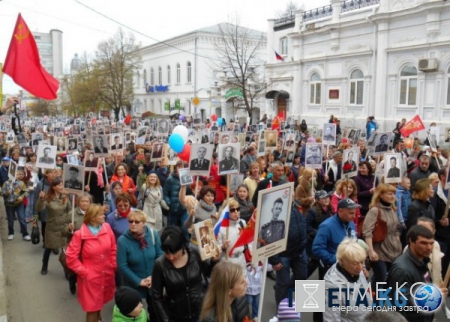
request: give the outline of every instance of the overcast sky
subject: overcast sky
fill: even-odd
[[[4,62],[18,13],[21,13],[28,26],[32,32],[48,32],[52,29],[60,29],[63,33],[63,68],[67,72],[72,58],[76,52],[81,56],[85,52],[89,54],[93,54],[99,42],[114,35],[121,25],[106,18],[102,14],[140,32],[146,36],[135,34],[139,42],[144,46],[152,44],[160,40],[168,39],[184,33],[223,22],[231,21],[237,16],[240,20],[240,25],[262,31],[267,31],[267,19],[276,18],[278,11],[282,11],[290,0],[161,0],[157,1],[153,0],[44,0],[0,0],[0,61]],[[292,2],[305,5],[306,10],[329,4],[330,0],[305,0]],[[4,94],[17,92],[18,88],[6,74],[3,79]],[[83,4],[99,12],[99,14],[87,8]]]

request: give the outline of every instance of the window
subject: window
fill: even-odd
[[[159,85],[162,85],[162,69],[160,66],[158,69],[158,81]]]
[[[191,68],[191,63],[189,62],[187,62],[187,82],[190,83],[191,83],[192,79]]]
[[[357,69],[351,73],[350,80],[350,102],[348,102],[352,105],[363,105],[364,79],[363,81],[364,75],[361,70]]]
[[[287,55],[288,53],[288,38],[283,38],[280,40],[281,50],[281,55]]]
[[[144,81],[144,85],[146,85],[148,81],[147,78],[147,72],[145,68],[143,72]]]
[[[169,64],[167,67],[167,84],[171,84],[171,69]]]
[[[137,82],[136,82],[138,87],[140,87],[140,79],[141,81],[140,77],[140,73],[141,72],[137,71],[136,76]]]
[[[148,111],[147,100],[148,99],[144,99],[144,111]],[[141,113],[140,108],[141,104],[139,104],[138,109],[138,113]]]
[[[447,72],[447,105],[450,105],[450,65]]]
[[[417,87],[417,68],[411,65],[409,65],[404,67],[401,71],[400,76],[400,104],[403,105],[413,106],[416,105]]]
[[[154,84],[154,71],[152,67],[150,70],[150,85],[153,86]]]
[[[180,84],[181,80],[181,70],[180,65],[181,64],[177,63],[177,84]]]
[[[310,81],[310,104],[321,104],[321,78],[319,74],[315,73],[311,76]]]

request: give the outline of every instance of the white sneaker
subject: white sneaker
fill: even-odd
[[[27,241],[31,241],[31,237],[28,235],[22,238],[24,239],[22,240]]]
[[[8,240],[13,240],[14,236],[15,235],[8,235]]]

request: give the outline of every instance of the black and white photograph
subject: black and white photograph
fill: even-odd
[[[192,175],[200,175],[209,177],[211,162],[213,151],[213,146],[209,145],[201,144],[192,144],[191,149],[189,165],[189,170]]]
[[[130,121],[130,127],[132,130],[136,130],[137,128],[137,120],[133,119]]]
[[[146,135],[148,131],[148,127],[146,126],[142,126],[138,128],[136,140],[135,144],[144,144],[146,140]]]
[[[53,140],[53,146],[54,144],[57,148],[57,152],[62,152],[66,151],[66,138],[64,137],[54,137]]]
[[[80,135],[81,133],[81,128],[79,124],[75,124],[77,125],[73,125],[71,131],[73,136],[74,135]]]
[[[359,148],[350,148],[352,149],[348,149],[344,150],[342,163],[343,161],[342,170],[343,174],[347,176],[348,178],[353,177],[357,175],[359,159]]]
[[[318,143],[308,143],[306,144],[305,153],[305,167],[308,168],[313,168],[318,169],[322,168],[322,144]]]
[[[190,173],[188,168],[183,168],[185,169],[180,169],[179,172],[180,183],[182,186],[191,185],[193,182],[193,178]]]
[[[19,145],[22,145],[27,143],[26,135],[22,132],[21,132],[19,133],[18,133],[17,137],[17,141]]]
[[[240,147],[239,143],[232,143],[232,144],[218,145],[219,157],[219,175],[235,173],[239,173],[240,167]]]
[[[101,156],[102,155],[107,156],[109,155],[108,142],[108,135],[93,135],[92,137],[94,148],[94,152],[97,156]]]
[[[376,133],[377,135],[377,140],[375,144],[375,148],[373,153],[370,153],[374,156],[378,156],[382,155],[388,151],[390,143],[390,139],[392,132],[387,132],[385,133]]]
[[[68,139],[68,151],[71,152],[72,152],[77,150],[78,142],[77,138],[73,137]]]
[[[6,139],[6,143],[13,143],[14,141],[15,135],[14,131],[11,131],[7,133]]]
[[[295,151],[291,150],[289,152],[289,150],[285,153],[287,154],[286,157],[286,166],[292,166],[293,164],[294,159],[295,155]]]
[[[427,131],[428,144],[433,152],[437,152],[438,141],[439,135],[439,130],[440,128],[436,126],[432,126],[434,127],[430,127],[429,131]]]
[[[66,156],[67,160],[67,163],[73,165],[79,165],[78,160],[78,156],[75,154],[70,154]]]
[[[257,154],[258,158],[260,156],[264,156],[266,153],[266,141],[264,140],[260,140],[258,143],[258,147]]]
[[[218,250],[217,243],[214,233],[214,227],[211,219],[207,219],[194,225],[194,230],[198,243],[201,260],[206,260],[215,256],[216,256]]]
[[[444,138],[444,142],[446,143],[450,143],[450,128],[445,128]]]
[[[353,142],[354,143],[356,144],[358,142],[361,135],[361,129],[357,129],[355,133],[354,139]]]
[[[123,133],[115,133],[110,135],[110,142],[111,144],[110,149],[111,151],[116,150],[122,150],[124,145],[123,144]]]
[[[16,174],[18,166],[17,165],[15,161],[11,159],[9,164],[8,173],[8,178],[13,181],[17,180],[16,179]]]
[[[266,149],[275,148],[277,147],[277,140],[278,132],[276,131],[265,131],[264,134],[265,139],[266,143]]]
[[[24,157],[19,157],[18,164],[19,167],[25,167],[26,165],[26,161],[27,163],[26,159],[28,158]]]
[[[178,160],[178,157],[176,152],[169,147],[167,157],[168,161],[168,165],[175,165]]]
[[[402,175],[402,168],[400,165],[400,163],[402,159],[402,155],[399,153],[386,153],[384,156],[384,169],[385,183],[392,183],[401,182]]]
[[[219,144],[225,144],[232,143],[233,141],[233,132],[222,132],[220,133],[219,134]]]
[[[284,149],[290,151],[295,149],[295,140],[296,134],[293,132],[288,132],[290,133],[286,133],[285,138],[285,144]]]
[[[169,129],[169,121],[165,119],[161,119],[158,121],[158,125],[157,132],[162,133],[168,133]]]
[[[163,158],[164,144],[165,143],[156,142],[152,145],[152,149],[151,160],[152,162],[161,160]]]
[[[246,134],[244,133],[239,133],[237,137],[238,137],[238,141],[240,144],[241,148],[244,148],[245,147],[246,139]]]
[[[258,241],[253,249],[253,255],[252,262],[264,261],[267,258],[285,250],[287,242],[287,233],[289,224],[292,200],[294,192],[294,183],[290,182],[272,188],[261,190],[259,194],[257,207],[258,211],[256,218],[255,233],[254,240]],[[264,212],[259,210],[264,208]],[[266,246],[270,245],[270,249]]]
[[[323,127],[322,138],[322,142],[323,144],[334,145],[336,144],[336,124],[330,123],[324,123]]]
[[[203,144],[209,143],[209,130],[206,128],[200,130],[199,129],[198,134],[200,138],[200,140],[199,142]]]
[[[371,148],[372,152],[375,148],[376,142],[378,141],[379,135],[376,131],[373,131],[370,136],[367,140],[366,145]]]
[[[243,183],[244,179],[244,174],[240,174],[240,173],[238,174],[231,174],[230,177],[230,191],[235,194],[237,191],[239,186]]]
[[[33,133],[32,136],[32,146],[38,146],[39,144],[43,139],[43,134],[41,133]]]
[[[83,194],[84,188],[84,170],[83,166],[78,165],[64,164],[63,167],[63,175],[64,191],[68,193],[74,193],[79,195]]]
[[[44,145],[38,145],[36,152],[37,158],[36,167],[38,167],[46,169],[54,169],[56,165],[56,146]]]
[[[95,154],[93,150],[86,150],[85,153],[84,162],[84,166],[86,169],[87,170],[92,170],[90,171],[97,169],[98,165],[98,160],[99,158],[95,156]]]

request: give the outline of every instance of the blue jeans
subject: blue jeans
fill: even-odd
[[[276,282],[274,286],[276,303],[278,308],[279,303],[284,299],[288,297],[289,289],[295,287],[295,280],[306,280],[308,271],[307,270],[307,259],[306,250],[304,250],[300,256],[294,257],[280,257],[278,258],[283,267],[282,269],[276,272]],[[291,275],[291,269],[293,274]]]
[[[17,212],[17,214],[20,226],[20,232],[21,230],[22,237],[28,236],[27,227],[25,217],[25,208],[23,204],[22,203],[16,206],[12,206],[6,205],[6,209],[8,224],[8,235],[14,235],[14,222],[15,212]]]
[[[178,214],[174,214],[169,212],[168,219],[168,225],[171,226],[176,226],[180,227],[183,231],[185,235],[187,241],[191,240],[190,239],[190,236],[187,230],[184,225],[185,221],[188,219],[189,215],[185,211],[180,217]]]
[[[260,294],[255,295],[251,295],[247,294],[246,297],[248,302],[251,307],[251,318],[253,319],[258,317],[259,304],[260,300]]]
[[[26,208],[25,207],[26,217],[28,219],[33,219],[33,214],[35,206],[34,203],[34,196],[35,191],[29,191],[28,196],[28,204]]]
[[[372,290],[376,290],[376,283],[379,282],[386,282],[387,278],[387,273],[390,269],[392,265],[393,264],[389,262],[379,261],[381,260],[374,262],[371,261],[371,265],[373,270],[373,275],[371,281]]]

